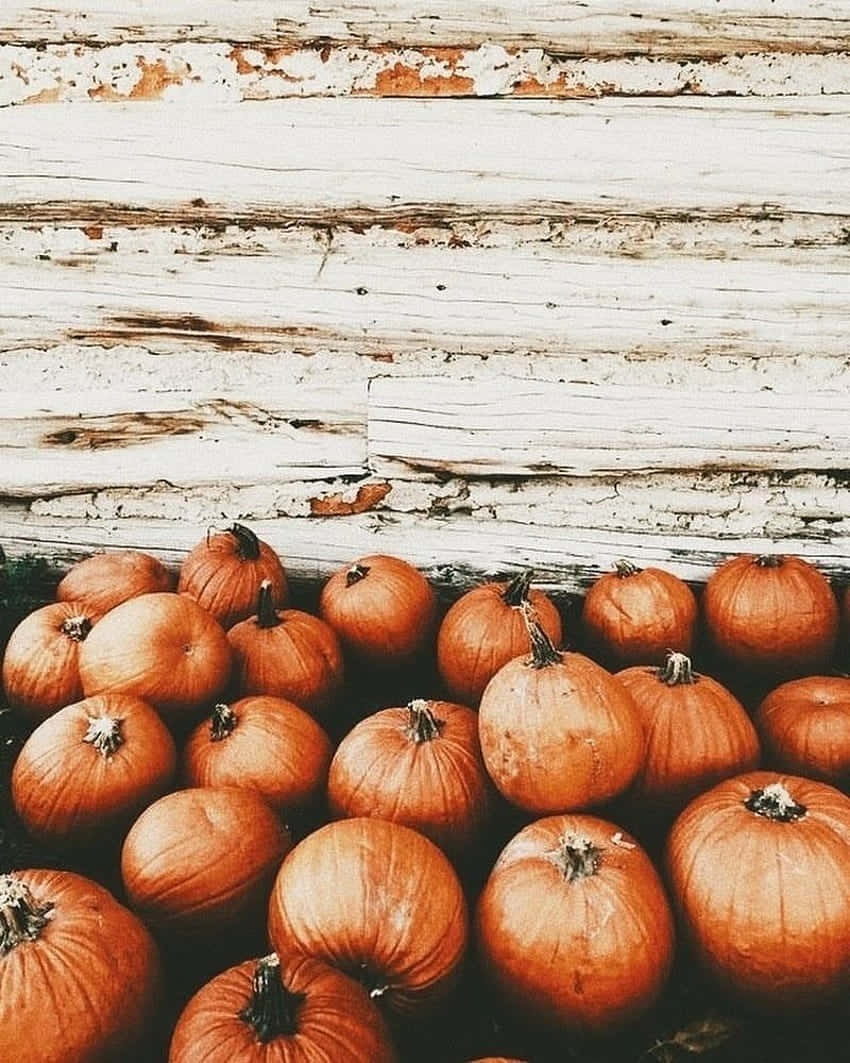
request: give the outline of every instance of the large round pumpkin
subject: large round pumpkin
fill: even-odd
[[[842,789],[850,788],[850,678],[835,676],[811,676],[784,683],[769,693],[756,710],[754,720],[763,745],[766,766],[830,783]]]
[[[508,661],[530,651],[529,637],[521,608],[524,602],[529,602],[535,611],[542,627],[554,644],[561,645],[562,627],[560,615],[556,607],[542,591],[529,589],[533,573],[527,570],[508,582],[490,582],[467,592],[450,607],[440,625],[437,640],[437,668],[450,699],[476,708],[489,680]]]
[[[209,533],[185,558],[180,570],[177,592],[191,596],[227,629],[236,623],[251,616],[255,610],[259,586],[265,580],[270,584],[273,606],[282,608],[288,600],[288,586],[284,568],[278,555],[270,545],[262,541],[246,526],[235,523],[225,530]]]
[[[480,896],[476,912],[476,935],[483,971],[502,999],[527,1022],[551,1029],[598,1034],[624,1025],[646,1011],[659,995],[670,971],[674,953],[674,929],[672,915],[659,877],[647,855],[634,840],[611,823],[591,816],[549,816],[522,829],[502,851]]]
[[[124,601],[143,594],[174,590],[175,578],[159,560],[148,554],[132,550],[119,550],[112,552],[98,552],[74,564],[58,585],[56,595],[58,601],[74,602],[83,607],[89,616],[99,617]]]
[[[32,838],[58,848],[103,846],[119,837],[143,809],[169,789],[176,771],[176,751],[172,737],[156,711],[143,700],[126,694],[100,695],[69,705],[44,721],[28,738],[15,761],[11,779],[11,795],[18,815]]]
[[[704,624],[709,645],[722,665],[751,679],[774,681],[822,671],[833,654],[839,630],[839,610],[836,598],[827,580],[814,566],[797,557],[777,555],[741,556],[731,559],[717,569],[708,579],[702,600]]]
[[[170,725],[184,725],[218,697],[230,677],[231,653],[225,632],[217,622],[190,597],[160,592],[131,599],[111,610],[96,626],[84,645],[85,652],[80,654],[80,672],[84,693],[90,695],[116,692],[136,695],[153,704]]]
[[[686,583],[667,571],[652,567],[642,569],[626,561],[619,561],[614,572],[604,574],[588,590],[583,605],[581,623],[589,652],[608,666],[621,668],[631,665],[662,664],[668,651],[690,653],[695,639],[698,617],[698,606],[695,596]]]
[[[390,821],[357,817],[328,824],[303,839],[285,859],[276,878],[269,906],[269,936],[278,955],[306,954],[328,962],[361,981],[380,1004],[395,1016],[421,1016],[446,997],[458,980],[467,944],[468,932],[466,901],[454,869],[439,848],[418,832]]]
[[[248,960],[217,975],[194,995],[183,1011],[174,1030],[168,1059],[169,1063],[318,1063],[323,1060],[351,1063],[395,1063],[396,1054],[383,1017],[363,987],[334,968],[310,958],[296,957],[281,962],[275,953],[258,960]]]
[[[370,816],[391,820],[419,830],[455,858],[465,856],[481,842],[488,823],[491,801],[490,783],[480,753],[477,716],[473,710],[450,702],[417,700],[405,707],[386,708],[362,720],[342,740],[332,760],[328,782],[328,799],[331,812],[336,817]]]
[[[826,1004],[850,989],[850,799],[824,783],[772,772],[752,772],[724,781],[693,801],[678,818],[669,837],[666,858],[673,899],[694,957],[723,990],[752,1006],[779,1014]]]
[[[92,630],[92,620],[81,606],[72,602],[58,602],[37,609],[24,618],[12,632],[5,650],[2,667],[2,683],[8,705],[32,721],[40,721],[83,696],[83,685],[80,673],[80,649]]]
[[[151,936],[135,916],[115,900],[106,889],[84,877],[65,871],[28,870],[0,876],[0,1058],[9,1063],[123,1063],[151,1044],[154,1017],[160,991],[160,967],[157,949]]]
[[[479,735],[485,766],[497,788],[509,802],[530,813],[542,814],[583,809],[605,802],[623,792],[636,777],[644,752],[645,735],[630,693],[609,673],[583,654],[556,651],[537,621],[529,615],[533,654],[513,659],[492,678],[485,691],[479,708]]]

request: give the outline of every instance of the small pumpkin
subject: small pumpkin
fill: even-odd
[[[518,657],[504,666],[487,685],[479,709],[479,736],[484,763],[493,782],[506,799],[519,808],[537,815],[590,808],[622,793],[636,777],[644,752],[645,738],[636,707],[629,692],[611,674],[583,654],[557,651],[530,610],[525,612],[533,649],[531,655]]]
[[[488,825],[491,802],[490,783],[480,753],[477,716],[473,710],[453,703],[418,699],[406,706],[383,709],[359,722],[342,740],[333,757],[328,780],[328,800],[331,814],[338,818],[368,816],[391,820],[420,831],[455,859],[464,856],[481,843]]]
[[[188,554],[180,568],[177,592],[191,596],[226,629],[254,614],[259,586],[264,580],[269,582],[274,607],[283,608],[288,601],[289,593],[285,570],[276,550],[260,539],[245,525],[234,523],[228,529],[209,534]]]
[[[345,651],[360,664],[375,669],[385,671],[407,666],[430,649],[436,628],[437,600],[434,591],[423,575],[406,561],[387,555],[369,555],[358,560],[332,575],[323,588],[319,600],[319,614],[336,632]]]
[[[264,694],[287,699],[319,718],[327,717],[337,700],[343,686],[344,670],[342,651],[336,635],[329,625],[309,613],[292,609],[279,612],[273,605],[272,586],[267,580],[260,585],[256,615],[233,626],[227,634],[233,655],[233,680],[236,691],[242,696]]]
[[[542,591],[529,589],[534,574],[527,569],[508,582],[490,582],[466,592],[449,608],[440,625],[437,638],[437,669],[450,699],[477,708],[487,683],[500,668],[513,658],[529,652],[530,642],[520,606],[528,601],[534,609],[545,632],[556,646],[561,644],[562,626],[558,609]]]
[[[829,783],[841,789],[850,787],[850,679],[838,676],[812,676],[786,682],[770,692],[757,708],[754,719],[763,745],[767,766]]]
[[[220,703],[215,706],[209,719],[198,725],[189,737],[182,751],[182,777],[189,787],[230,786],[255,789],[284,820],[314,808],[324,795],[332,753],[331,743],[326,733],[312,717],[293,703],[282,698],[253,695],[228,704]]]
[[[828,581],[814,566],[797,557],[778,555],[742,555],[731,559],[714,571],[707,582],[702,601],[703,616],[708,643],[722,665],[752,679],[774,681],[822,671],[832,656],[839,632],[839,610],[837,601]]]
[[[655,567],[640,568],[625,560],[617,561],[614,571],[603,575],[592,584],[585,597],[582,610],[581,625],[589,652],[610,667],[623,668],[630,665],[662,664],[669,650],[689,654],[694,644],[698,620],[698,605],[695,596],[686,583],[671,573]]]
[[[344,1059],[350,1063],[395,1063],[397,1057],[383,1017],[362,986],[333,968],[310,958],[287,959],[283,964],[274,952],[258,960],[248,960],[217,975],[194,995],[182,1012],[172,1035],[168,1063],[300,1063]]]
[[[468,926],[466,903],[457,875],[441,850],[421,834],[399,824],[372,818],[353,818],[330,823],[307,836],[286,856],[275,881],[269,907],[269,936],[277,955],[309,955],[331,964],[359,980],[386,1011],[397,1018],[421,1017],[445,999],[457,982],[467,946]]]
[[[68,871],[27,870],[0,876],[0,1058],[15,1063],[118,1063],[148,1048],[162,981],[157,946],[143,925],[102,886]]]
[[[93,618],[88,616],[82,606],[72,602],[58,602],[36,609],[22,620],[12,632],[5,650],[2,667],[2,683],[8,705],[32,721],[40,721],[84,695],[80,671],[80,649],[93,627]]]
[[[758,767],[760,751],[756,730],[744,707],[725,687],[711,677],[693,671],[690,658],[680,653],[669,653],[663,667],[633,667],[616,673],[616,677],[632,695],[646,734],[646,752],[635,780],[626,798],[631,807],[645,814],[670,818],[678,814],[691,799],[721,780]]]
[[[216,700],[227,684],[230,675],[231,653],[225,632],[213,618],[191,598],[171,593],[157,593],[131,599],[112,609],[95,627],[80,656],[80,673],[84,694],[88,696],[103,693],[122,693],[135,695],[153,704],[170,726],[180,726],[194,719],[202,707]]]
[[[502,851],[480,896],[476,911],[476,940],[484,974],[502,999],[528,1023],[559,1031],[599,1034],[621,1027],[645,1012],[660,995],[671,969],[675,947],[673,919],[660,878],[646,854],[634,839],[609,822],[588,815],[541,818],[520,831]]]
[[[81,560],[72,566],[58,585],[56,595],[58,601],[74,602],[82,606],[89,616],[99,617],[124,601],[143,594],[173,591],[175,583],[174,576],[160,561],[147,553],[131,550],[119,550],[112,552],[99,552]]]
[[[673,900],[693,956],[724,992],[759,1010],[779,1014],[825,1005],[850,989],[850,862],[846,859],[850,842],[850,799],[828,784],[773,772],[750,772],[724,781],[690,803],[676,821],[669,836],[666,861]]]
[[[176,752],[173,738],[155,710],[141,699],[129,695],[112,694],[88,698],[65,707],[40,724],[26,741],[17,758],[11,775],[11,793],[16,812],[30,835],[38,841],[62,849],[84,846],[103,846],[119,837],[144,808],[168,790],[176,772]]]

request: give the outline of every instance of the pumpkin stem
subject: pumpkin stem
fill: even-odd
[[[600,867],[603,850],[594,844],[586,837],[568,832],[560,837],[556,848],[545,854],[547,859],[557,867],[565,881],[570,882],[595,875]]]
[[[0,876],[0,956],[4,956],[17,946],[24,942],[37,940],[41,931],[52,918],[54,907],[51,903],[39,905],[26,884],[14,875],[7,874]]]
[[[767,568],[779,568],[783,563],[785,558],[781,555],[766,555],[762,554],[757,556],[755,559],[755,564],[760,567]]]
[[[614,567],[616,575],[620,578],[625,578],[639,574],[642,570],[632,562],[624,559],[621,559],[616,562]]]
[[[682,685],[695,683],[697,678],[693,672],[691,659],[683,653],[668,650],[664,665],[657,670],[658,679],[671,686]]]
[[[534,576],[533,570],[527,569],[515,576],[507,585],[502,593],[502,597],[506,605],[517,608],[528,599],[528,592]]]
[[[532,652],[531,665],[535,670],[561,662],[562,657],[541,625],[536,611],[531,603],[526,600],[519,605],[529,638]]]
[[[384,979],[384,977],[377,974],[370,969],[367,964],[361,963],[356,975],[358,981],[367,989],[370,999],[376,1000],[384,996],[391,988],[389,984]]]
[[[265,629],[277,626],[281,623],[274,605],[271,580],[265,579],[260,583],[257,611],[257,623],[259,627]]]
[[[435,716],[429,702],[423,699],[415,699],[409,703],[407,707],[409,715],[408,724],[405,733],[410,740],[418,744],[439,738],[446,721]]]
[[[88,728],[83,737],[83,741],[91,744],[106,760],[123,745],[125,740],[121,732],[122,718],[104,716],[100,717],[88,717]]]
[[[280,1036],[293,1036],[297,1031],[296,1014],[306,994],[293,993],[284,986],[280,974],[280,962],[277,954],[273,953],[257,961],[252,981],[252,997],[244,1009],[239,1013],[239,1017],[251,1026],[259,1043],[267,1043]]]
[[[234,522],[227,530],[237,540],[237,552],[241,561],[257,561],[260,557],[260,542],[256,534],[244,525]]]
[[[91,622],[86,616],[80,615],[67,618],[63,623],[61,629],[66,636],[76,642],[83,642],[92,628]]]
[[[775,782],[759,790],[753,791],[750,796],[744,803],[747,809],[765,818],[780,822],[792,822],[805,816],[807,808],[795,801],[784,785],[780,782]]]
[[[369,567],[355,562],[348,570],[346,574],[346,586],[350,587],[365,578],[370,571]]]
[[[224,703],[217,703],[213,708],[211,717],[210,728],[211,741],[215,742],[223,740],[231,734],[236,726],[238,718],[232,708]]]

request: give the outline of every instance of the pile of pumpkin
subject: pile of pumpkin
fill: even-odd
[[[400,1059],[399,1043],[439,1016],[472,961],[499,1008],[527,1029],[597,1038],[628,1026],[654,1005],[670,976],[678,936],[688,956],[728,998],[773,1015],[828,1004],[850,988],[850,800],[840,791],[850,776],[850,678],[827,674],[838,642],[841,609],[828,581],[810,564],[789,556],[737,557],[715,570],[699,602],[686,584],[668,572],[621,563],[589,589],[580,615],[582,653],[563,649],[560,611],[526,574],[474,588],[443,611],[424,575],[400,558],[365,556],[328,579],[313,613],[291,607],[282,560],[246,527],[207,534],[174,575],[151,556],[126,550],[96,554],[76,564],[59,584],[56,602],[33,611],[12,633],[1,664],[5,702],[31,729],[11,772],[11,800],[28,835],[57,856],[57,867],[0,875],[0,1058],[25,1063],[69,1063],[150,1058],[170,964],[191,969],[194,982],[166,1024],[169,1063],[232,1063],[273,1059],[381,1062]],[[434,693],[351,720],[344,709],[354,677],[387,680],[426,674],[434,663]],[[745,679],[767,692],[750,713],[728,687]],[[690,655],[698,645],[729,685],[693,669]]]

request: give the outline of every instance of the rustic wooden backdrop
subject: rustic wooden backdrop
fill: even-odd
[[[297,582],[315,580],[362,552],[396,552],[425,568],[449,594],[477,578],[532,563],[550,588],[575,593],[619,557],[664,565],[697,582],[727,553],[768,548],[800,552],[841,578],[850,571],[850,13],[846,0],[638,0],[628,4],[539,0],[393,0],[326,3],[316,0],[2,0],[0,17],[0,544],[12,555],[35,550],[64,563],[98,546],[136,545],[176,562],[209,525],[244,519],[280,550]]]

